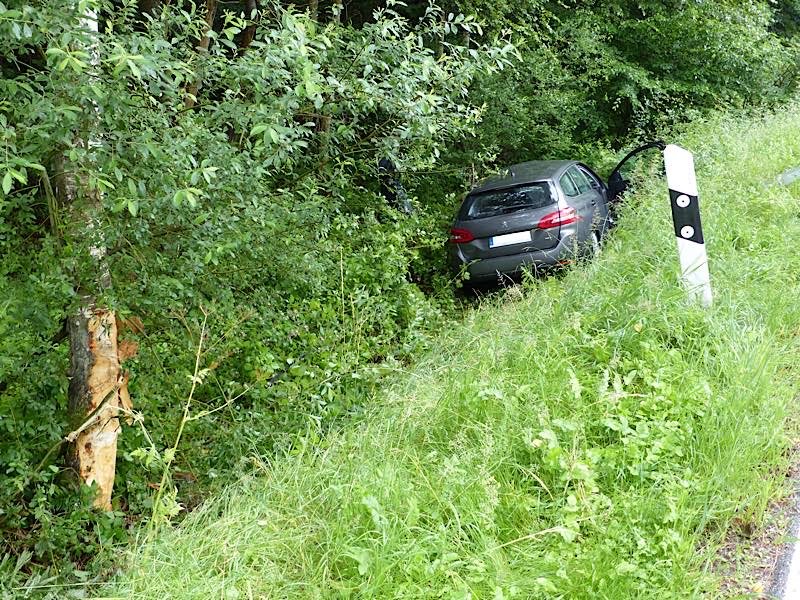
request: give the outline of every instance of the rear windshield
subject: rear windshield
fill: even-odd
[[[546,182],[540,182],[517,187],[497,190],[471,195],[465,199],[461,212],[461,220],[469,220],[490,217],[525,209],[533,209],[545,207],[556,202],[551,194],[550,187]]]

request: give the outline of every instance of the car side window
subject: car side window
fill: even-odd
[[[601,184],[596,177],[592,173],[582,166],[577,166],[579,172],[584,175],[592,189],[601,189]]]
[[[589,181],[584,173],[580,171],[577,167],[573,166],[568,169],[567,173],[572,179],[578,189],[578,193],[582,194],[588,192],[591,188]]]
[[[578,196],[580,193],[576,185],[570,175],[569,169],[559,180],[559,184],[562,189],[567,196],[570,197]]]

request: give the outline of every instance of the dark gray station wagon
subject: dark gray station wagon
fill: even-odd
[[[664,141],[654,141],[635,148],[626,155],[612,171],[607,186],[588,166],[576,161],[532,161],[511,166],[500,175],[486,180],[471,191],[461,204],[451,231],[449,249],[451,266],[458,270],[467,267],[472,282],[495,280],[502,275],[513,275],[524,269],[548,268],[569,263],[582,256],[592,256],[599,252],[600,242],[612,223],[608,207],[629,187],[621,169],[631,158],[649,149],[665,149]]]
[[[467,195],[459,210],[450,235],[450,256],[453,267],[467,266],[471,281],[493,280],[504,274],[515,274],[523,268],[551,267],[570,262],[581,256],[589,256],[598,253],[601,239],[609,225],[608,195],[606,185],[588,166],[575,161],[533,161],[510,166],[503,174],[485,181]]]

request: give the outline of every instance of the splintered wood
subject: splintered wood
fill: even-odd
[[[76,416],[84,415],[86,425],[80,428],[69,449],[69,461],[84,483],[97,486],[96,507],[110,510],[115,471],[120,408],[130,411],[131,403],[127,388],[128,374],[121,371],[117,335],[117,326],[114,313],[86,306],[70,321],[72,356],[70,390],[71,413]]]

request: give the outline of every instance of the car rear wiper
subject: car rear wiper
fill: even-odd
[[[499,213],[497,214],[505,214],[518,211],[521,210],[534,209],[533,205],[518,205],[520,206],[509,207],[505,209],[504,209]]]

